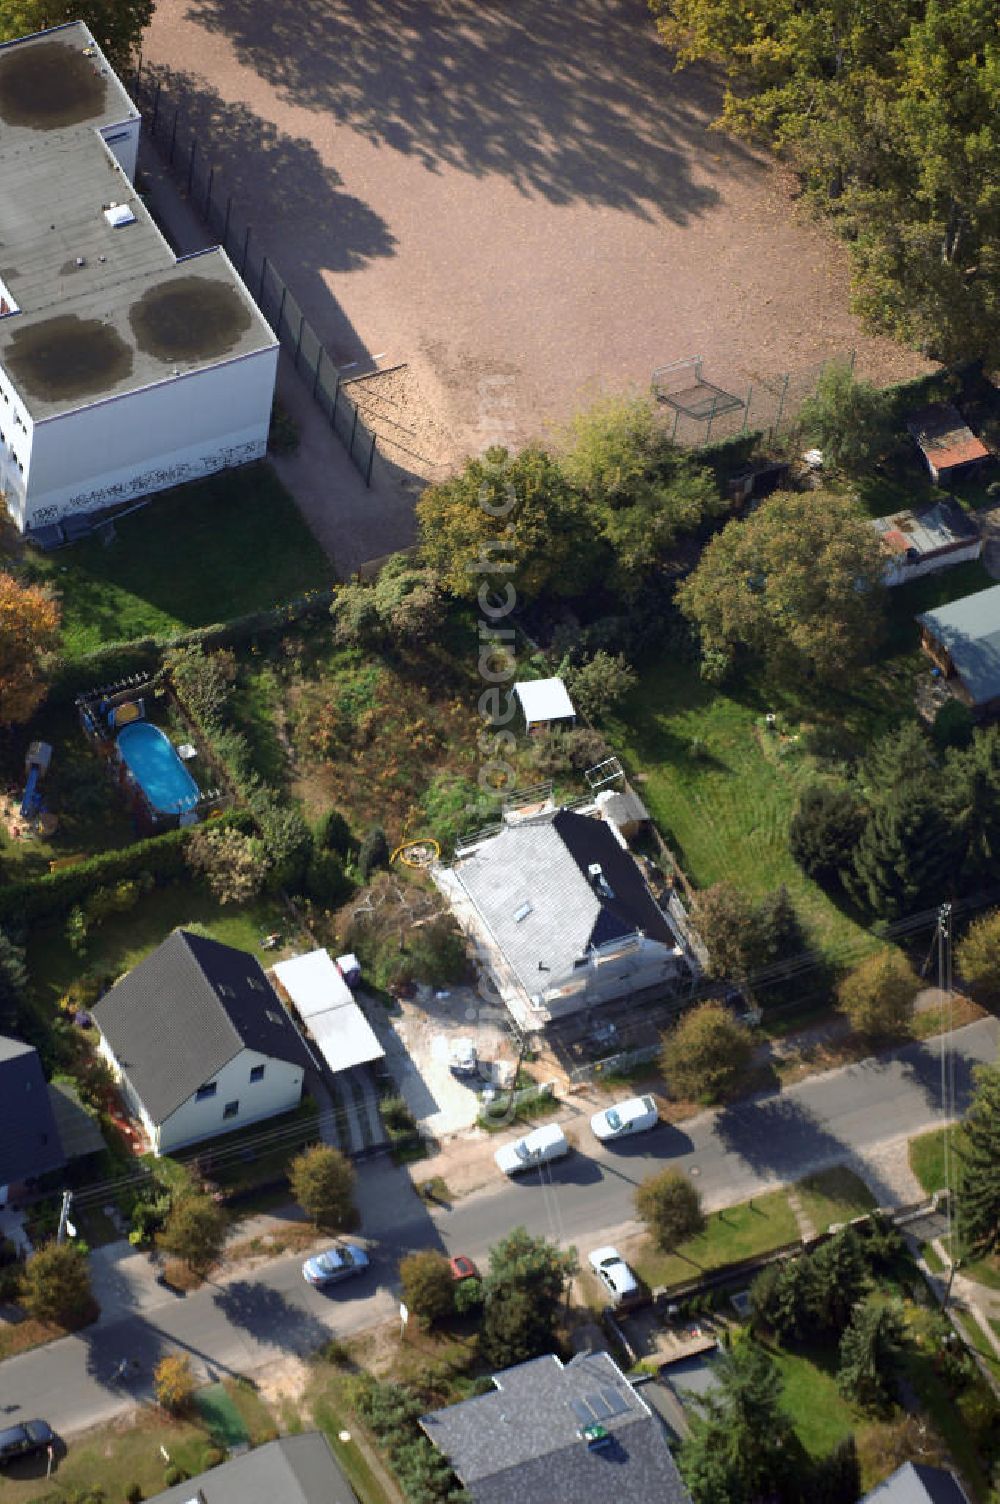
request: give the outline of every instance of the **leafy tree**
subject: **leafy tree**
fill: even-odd
[[[13,944],[5,932],[0,929],[0,1032],[16,1029],[22,1013],[28,980],[28,975],[23,949]]]
[[[740,648],[765,659],[775,670],[831,680],[870,656],[881,628],[882,560],[877,536],[852,499],[824,493],[821,502],[813,494],[775,492],[745,521],[734,520],[709,541],[694,572],[678,588],[676,597],[681,610],[699,628],[703,649],[731,660]]]
[[[44,696],[46,668],[58,642],[60,615],[59,606],[44,587],[22,584],[9,573],[0,572],[0,725],[9,726],[27,721]]]
[[[885,453],[892,441],[893,420],[890,397],[869,382],[855,380],[850,365],[833,362],[821,374],[814,394],[802,404],[797,419],[804,439],[822,449],[825,463],[850,475],[862,475]]]
[[[366,648],[376,648],[381,644],[383,627],[371,585],[358,581],[352,581],[341,585],[337,588],[330,608],[334,626],[334,639],[339,645]]]
[[[653,0],[661,33],[683,64],[708,57],[723,64],[731,80],[721,119],[730,130],[765,140],[792,161],[812,202],[826,211],[851,245],[855,307],[869,327],[918,343],[945,362],[996,354],[1000,324],[997,234],[1000,215],[992,168],[998,153],[996,106],[1000,68],[993,0],[886,0],[875,9],[857,0],[817,0],[806,7],[734,0]]]
[[[1000,1245],[1000,1067],[990,1066],[976,1070],[976,1091],[963,1123],[963,1142],[958,1151],[961,1163],[961,1173],[957,1196],[962,1244],[979,1257],[995,1253]]]
[[[729,1348],[722,1349],[714,1367],[715,1388],[698,1403],[702,1413],[693,1418],[690,1437],[682,1443],[678,1456],[679,1468],[696,1504],[765,1504],[782,1495],[790,1477],[795,1450],[791,1419],[782,1407],[782,1379],[776,1366],[763,1348],[747,1337],[738,1337]]]
[[[368,831],[361,844],[358,857],[358,871],[363,881],[367,881],[374,872],[388,868],[390,853],[386,835],[381,826],[374,826]]]
[[[226,1239],[226,1221],[223,1213],[210,1196],[196,1192],[186,1192],[175,1199],[165,1225],[157,1240],[161,1247],[181,1259],[192,1272],[203,1276],[220,1255]]]
[[[797,810],[790,823],[788,840],[791,855],[808,876],[825,887],[840,882],[843,873],[851,868],[854,848],[865,822],[865,810],[851,790],[823,784],[810,784],[802,793]]]
[[[249,807],[259,830],[267,865],[266,884],[273,891],[284,888],[297,893],[301,886],[312,849],[312,834],[298,810],[286,803],[271,789],[262,787],[255,790],[248,799]]]
[[[705,1224],[700,1195],[697,1190],[681,1172],[671,1169],[665,1169],[649,1176],[640,1183],[635,1192],[636,1215],[645,1223],[651,1239],[661,1251],[671,1252],[681,1243],[702,1231]]]
[[[753,904],[747,895],[730,883],[722,881],[696,893],[693,909],[695,924],[708,952],[707,974],[712,977],[743,979],[759,962],[754,921]]]
[[[575,1251],[562,1252],[547,1240],[529,1235],[524,1227],[518,1227],[491,1249],[489,1271],[483,1282],[484,1313],[480,1345],[485,1362],[495,1367],[506,1367],[553,1350],[559,1307],[569,1280],[576,1267]]]
[[[993,1001],[1000,997],[1000,910],[993,910],[973,922],[955,948],[958,970],[962,980],[986,1000]]]
[[[54,0],[6,0],[0,23],[0,40],[12,39],[68,21],[81,20],[86,22],[120,76],[126,77],[140,53],[142,35],[152,18],[155,0]]]
[[[446,603],[439,580],[433,572],[401,553],[390,556],[373,583],[351,582],[338,587],[331,608],[335,639],[340,644],[371,648],[426,641],[440,625],[446,611]]]
[[[86,1254],[80,1246],[72,1242],[57,1243],[53,1241],[39,1247],[26,1263],[22,1284],[21,1302],[30,1315],[39,1321],[52,1323],[73,1330],[91,1319],[95,1313],[95,1303],[92,1295]]]
[[[293,1196],[309,1218],[319,1227],[334,1230],[347,1230],[354,1224],[356,1214],[354,1201],[355,1173],[350,1161],[339,1150],[320,1143],[306,1148],[292,1160],[289,1170],[289,1178]]]
[[[892,1399],[894,1380],[905,1338],[905,1328],[899,1310],[874,1297],[857,1306],[840,1343],[840,1360],[837,1383],[842,1393],[864,1410],[877,1413],[888,1409]]]
[[[229,649],[206,653],[201,645],[193,644],[171,650],[165,655],[164,664],[179,697],[194,717],[200,721],[217,722],[229,700],[236,677],[236,657]]]
[[[185,860],[194,873],[205,878],[211,891],[221,904],[240,904],[249,901],[261,891],[267,872],[267,859],[262,842],[232,827],[209,823],[193,831],[184,848]]]
[[[885,947],[861,962],[840,983],[837,990],[839,1004],[859,1033],[878,1038],[899,1033],[906,1027],[912,1016],[914,1002],[921,984],[906,958],[897,949]]]
[[[600,541],[595,538],[584,498],[570,486],[555,461],[533,445],[514,455],[499,446],[468,462],[459,476],[424,491],[416,507],[423,558],[454,597],[474,600],[485,576],[502,601],[515,569],[518,597],[523,600],[584,594],[595,573],[601,551]]]
[[[912,785],[896,789],[873,807],[855,849],[853,878],[849,883],[859,900],[880,917],[893,920],[935,905],[953,890],[965,835],[944,808],[934,788]]]
[[[733,1089],[749,1065],[753,1052],[753,1044],[745,1028],[736,1022],[731,1013],[718,1002],[707,1001],[684,1013],[673,1029],[663,1036],[661,1054],[662,1067],[671,1091],[676,1097],[706,1102],[717,1101]]]
[[[401,1259],[399,1269],[403,1300],[412,1314],[429,1325],[454,1313],[456,1284],[447,1257],[434,1250],[420,1250]]]
[[[158,1403],[165,1409],[175,1414],[183,1413],[188,1409],[197,1386],[188,1355],[181,1353],[166,1354],[155,1367],[153,1375],[153,1388]]]
[[[600,649],[588,660],[575,667],[565,661],[559,669],[575,707],[580,714],[591,720],[601,721],[606,718],[637,683],[637,675],[622,654],[612,654]]]

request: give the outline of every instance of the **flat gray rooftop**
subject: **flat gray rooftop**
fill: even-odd
[[[0,278],[20,311],[0,319],[0,362],[33,419],[37,421],[275,345],[275,337],[224,253],[217,248],[178,263],[98,128],[135,118],[135,109],[101,55],[84,26],[76,24],[0,48]],[[130,222],[114,228],[105,215],[113,207],[128,209]],[[57,86],[69,79],[63,95]],[[54,93],[46,106],[46,88]]]

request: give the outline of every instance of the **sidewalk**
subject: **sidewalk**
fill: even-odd
[[[271,463],[293,497],[309,527],[342,579],[347,579],[364,564],[409,546],[415,540],[414,489],[396,469],[377,453],[371,490],[365,484],[300,376],[295,371],[291,357],[283,348],[278,361],[277,394],[301,432],[298,452],[286,457],[271,456]],[[218,237],[208,229],[179,190],[156,147],[143,132],[140,154],[140,170],[144,176],[144,197],[153,216],[180,256],[215,246]]]

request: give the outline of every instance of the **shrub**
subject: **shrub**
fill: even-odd
[[[314,847],[306,869],[304,886],[307,896],[323,907],[333,909],[342,905],[350,898],[354,890],[353,883],[345,871],[342,858],[336,850]]]
[[[153,1378],[154,1393],[159,1404],[172,1413],[182,1413],[189,1406],[195,1391],[196,1383],[188,1355],[182,1353],[166,1354],[155,1367]]]
[[[347,858],[356,846],[349,824],[343,814],[339,810],[331,809],[321,817],[314,834],[314,845],[317,850],[334,852],[342,858]]]
[[[431,1249],[418,1251],[403,1258],[399,1266],[402,1298],[413,1315],[426,1324],[430,1325],[452,1314],[455,1306],[455,1284],[448,1259],[444,1254]]]
[[[663,1069],[671,1092],[678,1097],[707,1102],[715,1102],[732,1090],[749,1065],[753,1052],[753,1044],[745,1028],[737,1023],[725,1007],[715,1002],[705,1002],[684,1014],[673,1030],[663,1036],[661,1057]]]
[[[183,1260],[191,1271],[202,1274],[213,1264],[220,1255],[226,1237],[226,1223],[222,1212],[209,1196],[195,1192],[188,1192],[180,1195],[174,1202],[159,1240],[161,1246]]]
[[[262,788],[252,794],[248,800],[250,810],[257,824],[269,870],[267,885],[273,891],[283,887],[295,892],[300,891],[312,848],[312,835],[298,811],[286,804],[270,789]]]
[[[180,701],[199,722],[217,721],[230,698],[237,671],[235,656],[229,649],[206,653],[201,644],[192,644],[169,651],[164,657],[164,665]]]
[[[847,1014],[854,1028],[860,1033],[875,1037],[884,1037],[897,1033],[909,1023],[920,982],[909,963],[897,949],[886,947],[863,961],[840,982],[837,991],[839,1005]]]
[[[956,947],[956,958],[961,978],[986,1000],[995,1001],[1000,995],[1000,910],[994,910],[974,921]]]
[[[61,1244],[50,1242],[40,1247],[28,1260],[24,1271],[22,1301],[29,1314],[42,1322],[50,1322],[68,1329],[76,1328],[92,1317],[95,1310],[86,1255],[80,1246],[71,1242]]]
[[[577,667],[563,664],[560,671],[566,682],[568,691],[578,712],[588,719],[600,721],[608,716],[638,681],[635,672],[622,654],[612,654],[599,649],[590,660]]]
[[[976,721],[969,707],[957,699],[951,698],[937,711],[931,730],[931,739],[941,753],[950,748],[965,750],[971,745]]]
[[[308,1217],[320,1227],[342,1230],[352,1226],[356,1215],[354,1201],[355,1175],[353,1166],[340,1151],[325,1144],[315,1144],[296,1155],[289,1166],[289,1179],[293,1195]]]
[[[267,874],[268,864],[263,842],[231,827],[220,828],[214,824],[197,827],[192,834],[185,853],[187,862],[192,871],[206,880],[211,891],[221,904],[242,904],[255,897],[260,892]]]
[[[699,1192],[680,1172],[672,1169],[666,1169],[647,1177],[637,1188],[635,1198],[637,1216],[645,1222],[650,1236],[658,1248],[669,1253],[686,1239],[699,1233],[705,1227]]]
[[[144,1498],[144,1493],[141,1485],[137,1482],[132,1482],[126,1486],[123,1496],[127,1504],[139,1504]]]
[[[203,1469],[208,1470],[220,1465],[225,1459],[225,1454],[223,1450],[216,1446],[211,1446],[206,1449],[203,1458]]]
[[[165,1469],[164,1476],[164,1482],[167,1487],[173,1487],[185,1480],[186,1475],[182,1469],[176,1465],[172,1464]]]

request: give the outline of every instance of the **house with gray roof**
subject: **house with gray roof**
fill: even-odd
[[[521,1027],[532,1031],[579,1011],[638,994],[665,995],[681,990],[690,979],[692,962],[670,912],[659,904],[614,821],[604,819],[596,805],[590,810],[545,808],[534,814],[509,813],[498,831],[459,849],[453,865],[434,874],[458,920],[474,939],[479,956],[487,962],[503,1000]]]
[[[305,1043],[254,956],[201,935],[176,929],[161,945],[115,985],[91,1011],[100,1035],[99,1048],[149,1139],[153,1152],[160,1155],[294,1109],[301,1099],[304,1073],[311,1062]]]
[[[0,488],[15,524],[54,543],[64,536],[63,522],[265,455],[279,343],[225,252],[217,246],[178,258],[152,219],[134,186],[141,117],[86,25],[76,21],[0,44]]]
[[[149,1504],[358,1504],[357,1497],[340,1468],[324,1436],[318,1432],[308,1432],[271,1441],[156,1495]]]
[[[952,681],[953,693],[975,711],[984,714],[1000,709],[1000,584],[919,615],[922,648],[942,672]]]
[[[445,1457],[475,1504],[608,1504],[612,1500],[627,1500],[629,1504],[691,1504],[674,1462],[663,1423],[628,1382],[609,1353],[579,1353],[566,1365],[550,1354],[493,1375],[494,1391],[422,1416],[420,1426]]]
[[[970,1504],[969,1498],[952,1471],[917,1463],[906,1463],[881,1484],[864,1496],[860,1504]]]
[[[17,1039],[0,1035],[0,1207],[24,1193],[41,1176],[62,1168],[67,1160],[58,1131],[50,1093],[37,1051],[31,1046]]]

